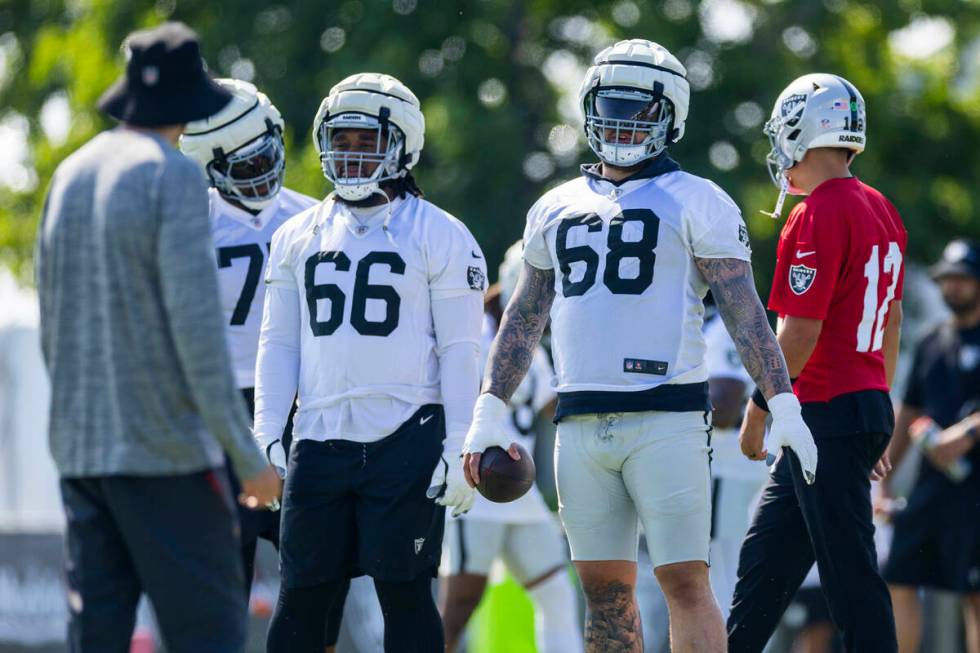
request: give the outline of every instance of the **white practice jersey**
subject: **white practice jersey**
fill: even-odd
[[[705,411],[708,405],[702,329],[703,303],[707,285],[695,263],[695,258],[731,258],[750,261],[747,231],[736,204],[714,183],[681,171],[674,162],[666,158],[653,163],[642,173],[618,185],[589,172],[546,193],[529,211],[524,238],[524,260],[535,268],[554,270],[556,296],[551,310],[552,340],[559,394],[558,418],[569,414],[644,410]]]
[[[266,278],[267,284],[298,292],[299,350],[298,410],[293,422],[295,439],[344,439],[361,442],[375,441],[395,431],[422,405],[441,402],[439,365],[431,306],[433,299],[445,299],[475,293],[481,298],[486,286],[486,264],[478,244],[463,223],[427,201],[414,197],[392,201],[390,218],[364,226],[343,203],[330,198],[288,221],[275,235]]]
[[[273,235],[287,219],[316,204],[317,200],[285,188],[281,189],[270,205],[254,215],[228,202],[212,187],[209,191],[212,238],[217,258],[220,299],[225,319],[226,338],[237,383],[240,388],[254,387],[255,365],[265,292],[262,276]]]
[[[705,324],[704,333],[706,344],[706,360],[709,378],[723,378],[734,379],[745,383],[745,397],[746,401],[755,388],[754,382],[743,366],[735,344],[720,316],[716,316]],[[711,469],[713,477],[727,479],[764,482],[768,475],[767,466],[761,462],[749,460],[742,454],[738,440],[739,428],[722,429],[714,427],[711,436],[712,458]]]
[[[539,345],[535,351],[527,374],[510,399],[508,419],[500,426],[509,440],[517,442],[533,455],[536,438],[533,426],[537,414],[556,397],[553,387],[554,375],[547,353]],[[554,518],[535,483],[526,494],[512,502],[500,503],[491,502],[477,492],[472,509],[462,518],[468,518],[517,524],[536,523]],[[492,317],[485,314],[481,352],[485,366],[497,327]]]

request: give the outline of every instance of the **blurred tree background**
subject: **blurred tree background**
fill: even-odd
[[[358,0],[273,2],[262,0],[0,0],[0,257],[29,281],[32,244],[45,188],[58,161],[109,123],[94,107],[96,99],[122,70],[120,43],[129,31],[168,19],[181,19],[199,31],[209,66],[215,74],[252,80],[272,98],[287,119],[287,185],[318,197],[328,192],[309,135],[313,113],[330,87],[346,75],[364,70],[393,73],[420,96],[427,122],[426,146],[416,174],[428,197],[465,221],[482,244],[493,268],[507,246],[521,235],[526,210],[543,190],[577,174],[577,165],[592,158],[583,140],[576,90],[591,56],[621,37],[644,37],[663,43],[687,66],[693,92],[687,135],[671,151],[686,170],[716,180],[743,208],[752,236],[760,287],[768,288],[779,224],[758,213],[772,208],[776,194],[763,165],[769,142],[760,133],[777,93],[794,77],[812,70],[839,73],[858,85],[868,102],[869,150],[856,161],[854,172],[891,197],[908,223],[911,258],[930,262],[951,236],[980,236],[977,145],[980,131],[980,3],[976,0],[663,0]]]

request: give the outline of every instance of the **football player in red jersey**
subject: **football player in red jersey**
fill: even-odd
[[[808,74],[794,81],[780,94],[765,130],[771,141],[770,171],[781,192],[773,217],[777,217],[786,192],[808,196],[793,209],[781,233],[769,308],[779,314],[778,336],[805,418],[817,444],[820,464],[815,484],[806,485],[796,456],[784,454],[778,459],[740,553],[738,580],[728,625],[729,652],[761,652],[780,618],[815,559],[835,625],[842,633],[846,650],[867,653],[897,651],[895,627],[888,591],[877,570],[869,478],[885,475],[890,466],[884,454],[895,422],[888,393],[898,353],[906,231],[896,210],[885,197],[850,174],[849,164],[865,147],[865,102],[855,87],[845,79],[831,74]],[[746,413],[740,437],[743,454],[759,461],[769,456],[764,443],[766,404],[757,394]]]

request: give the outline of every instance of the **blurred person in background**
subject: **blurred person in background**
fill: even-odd
[[[284,122],[276,106],[251,83],[233,79],[219,79],[214,81],[231,94],[233,100],[216,115],[188,124],[180,140],[180,150],[199,164],[210,182],[209,197],[211,231],[218,271],[221,307],[224,315],[226,339],[235,377],[250,414],[254,414],[255,366],[266,284],[260,282],[273,234],[289,218],[319,202],[283,186],[285,167]],[[256,548],[260,538],[268,541],[278,549],[280,512],[239,507],[246,596],[250,593],[254,572]],[[349,629],[354,639],[364,644],[363,651],[379,650],[383,635],[380,609],[371,584],[355,583],[350,590],[362,596],[348,598],[359,606],[357,623]],[[284,478],[292,432],[291,414],[281,438],[264,448],[268,460]],[[327,651],[336,643],[345,601],[337,601],[327,625]],[[241,483],[230,468],[231,487],[237,492]]]
[[[227,91],[207,78],[196,35],[183,24],[172,23],[132,34],[126,39],[127,73],[100,98],[99,108],[123,124],[92,139],[57,167],[45,201],[36,253],[36,272],[41,311],[42,347],[52,386],[49,443],[59,471],[67,521],[69,650],[114,653],[128,650],[140,593],[145,590],[152,602],[167,648],[176,651],[241,652],[245,642],[246,611],[235,506],[225,470],[226,454],[243,482],[242,499],[255,509],[277,500],[281,481],[251,439],[248,417],[233,379],[224,340],[208,218],[206,183],[198,167],[174,147],[185,125],[223,110],[231,99]]]
[[[492,563],[498,558],[502,559],[511,575],[524,587],[534,607],[536,649],[541,653],[575,653],[583,647],[575,590],[568,575],[568,558],[558,525],[536,484],[520,498],[508,503],[494,503],[477,494],[470,512],[448,521],[445,534],[441,573],[443,577],[441,607],[448,651],[454,651],[465,626],[484,593]],[[510,411],[499,427],[529,452],[533,452],[536,436],[533,427],[538,414],[553,415],[556,394],[552,386],[554,374],[546,351],[539,344],[527,374],[508,404]],[[519,241],[508,249],[499,271],[499,284],[489,289],[485,301],[482,355],[484,363],[498,327],[502,310],[513,293],[522,263],[523,244]]]
[[[890,452],[894,465],[900,463],[913,443],[923,451],[918,476],[904,509],[894,516],[894,538],[890,560],[883,570],[895,608],[900,653],[916,653],[922,636],[922,616],[919,588],[944,590],[962,595],[969,653],[980,653],[980,445],[980,319],[980,248],[976,242],[956,239],[945,248],[941,259],[931,270],[952,313],[949,320],[937,326],[917,344],[906,391],[899,408]]]
[[[797,78],[780,93],[764,130],[772,145],[768,158],[770,174],[780,193],[772,217],[778,217],[787,192],[807,197],[794,207],[780,234],[769,308],[779,315],[778,338],[806,421],[816,441],[820,463],[816,480],[766,434],[767,401],[755,392],[743,421],[740,442],[743,453],[755,461],[778,455],[739,556],[738,579],[728,624],[730,652],[757,653],[763,649],[811,566],[816,562],[832,616],[849,651],[893,653],[896,649],[894,620],[888,590],[879,574],[872,518],[871,479],[883,476],[889,469],[885,453],[895,420],[889,394],[899,350],[905,251],[908,236],[897,210],[884,196],[852,175],[850,165],[867,141],[865,100],[851,83],[838,75],[815,73]]]
[[[200,164],[210,183],[209,196],[211,236],[215,248],[221,307],[224,317],[226,341],[237,384],[250,414],[254,413],[254,387],[255,365],[265,288],[260,281],[272,235],[288,218],[317,203],[314,199],[283,187],[285,153],[282,135],[284,124],[277,108],[250,83],[231,79],[216,79],[216,83],[231,93],[232,101],[218,113],[206,119],[188,124],[180,140],[180,151]],[[242,507],[239,512],[246,591],[251,587],[256,545],[260,537],[278,546],[279,511],[251,511]],[[269,445],[265,452],[268,461],[284,476],[292,423],[288,423],[281,439]],[[230,475],[232,486],[237,488],[240,484],[233,470]]]
[[[709,390],[712,404],[711,463],[712,484],[711,555],[710,580],[715,596],[726,620],[736,584],[739,550],[749,526],[752,509],[764,484],[768,479],[768,470],[763,463],[747,459],[741,452],[738,439],[738,429],[748,399],[754,388],[754,383],[742,364],[736,345],[714,307],[710,294],[706,299],[706,315],[704,331]]]

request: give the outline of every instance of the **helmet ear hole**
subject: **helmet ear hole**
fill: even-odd
[[[790,133],[787,137],[787,140],[792,141],[796,140],[799,136],[801,132],[801,130],[800,129],[796,129]]]

